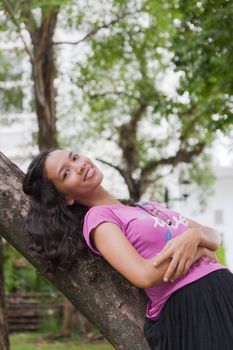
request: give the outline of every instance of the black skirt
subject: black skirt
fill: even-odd
[[[192,283],[182,288],[173,294],[164,307],[160,315],[158,320],[154,321],[146,318],[144,328],[144,332],[151,349],[156,350],[233,350],[233,275],[228,269],[222,269],[213,272]]]

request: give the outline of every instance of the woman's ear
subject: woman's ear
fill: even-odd
[[[67,197],[66,200],[66,204],[69,206],[73,205],[75,201],[74,199]]]

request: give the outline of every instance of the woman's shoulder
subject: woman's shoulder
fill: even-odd
[[[90,208],[87,212],[85,216],[85,220],[89,220],[94,218],[98,216],[107,216],[112,215],[113,211],[111,207],[112,206],[106,205],[98,205]]]
[[[112,205],[96,205],[98,206],[91,207],[86,214],[84,218],[84,227],[89,228],[87,227],[92,227],[98,223],[105,221],[107,222],[111,222],[119,224],[120,222],[120,218],[119,218],[115,209],[118,206]]]
[[[102,223],[106,222],[115,224],[119,226],[120,227],[122,227],[122,223],[121,220],[114,211],[115,207],[113,206],[105,205],[101,205],[99,206],[95,206],[90,208],[86,214],[84,218],[83,229],[83,234],[86,241],[88,245],[95,253],[99,254],[95,248],[94,249],[93,244],[91,241],[91,233],[96,227]]]

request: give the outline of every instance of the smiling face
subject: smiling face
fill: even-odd
[[[82,155],[64,150],[57,150],[50,153],[45,162],[45,172],[49,180],[54,184],[58,191],[64,194],[68,205],[72,205],[76,201],[82,203],[86,199],[94,194],[100,185],[103,179],[103,175],[100,171],[90,159]]]

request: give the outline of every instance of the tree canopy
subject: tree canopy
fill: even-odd
[[[130,1],[118,0],[110,1],[84,1],[54,0],[49,2],[40,0],[28,1],[15,1],[3,0],[1,6],[4,16],[1,24],[2,34],[8,35],[10,39],[22,43],[11,54],[9,59],[5,56],[6,50],[1,50],[2,70],[2,80],[17,79],[24,74],[24,68],[17,64],[28,58],[32,69],[31,79],[26,79],[27,85],[24,89],[18,84],[10,91],[5,87],[1,97],[7,111],[13,108],[24,109],[25,93],[30,85],[34,88],[34,94],[28,92],[27,99],[31,101],[26,107],[37,113],[38,131],[38,140],[40,149],[48,148],[59,143],[75,147],[89,140],[103,139],[108,150],[113,144],[117,153],[113,160],[112,154],[102,157],[102,161],[116,169],[124,179],[131,197],[137,200],[154,185],[162,185],[161,179],[176,168],[189,169],[193,180],[205,186],[211,178],[208,168],[206,149],[210,146],[219,132],[227,133],[232,125],[232,74],[230,65],[232,46],[230,42],[232,5],[230,1],[204,1],[200,2],[171,0],[167,2],[150,0]],[[193,164],[185,168],[184,164]],[[206,167],[203,172],[203,163]]]

